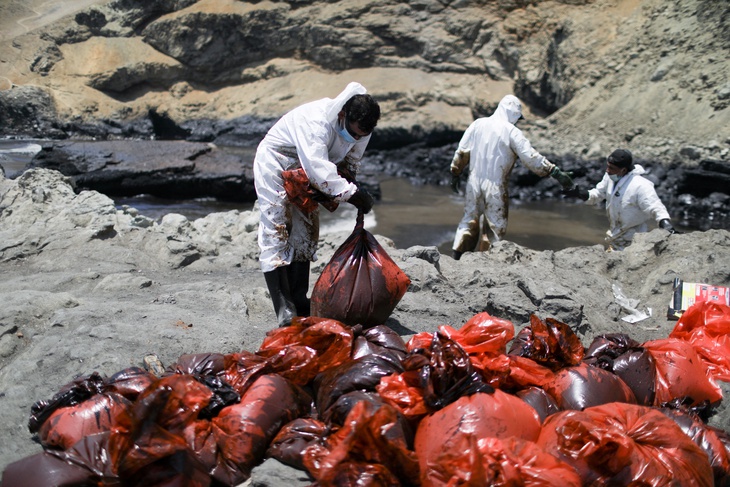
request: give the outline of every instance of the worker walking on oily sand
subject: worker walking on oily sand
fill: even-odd
[[[457,261],[465,251],[487,251],[493,242],[501,240],[506,233],[509,205],[508,180],[518,157],[529,170],[542,177],[550,176],[556,179],[565,190],[574,186],[571,177],[534,149],[522,132],[514,125],[522,116],[521,101],[513,95],[504,96],[492,116],[477,119],[464,132],[451,162],[452,187],[457,192],[460,175],[468,165],[469,173],[465,194],[464,214],[457,228],[453,246],[453,256]],[[481,241],[480,236],[480,220],[483,216],[485,221],[481,227]],[[491,231],[493,241],[488,237]]]
[[[649,231],[651,222],[656,222],[659,227],[675,234],[667,209],[657,194],[652,182],[642,176],[646,172],[642,166],[633,162],[633,157],[630,151],[623,149],[617,149],[606,158],[606,171],[601,181],[592,189],[586,190],[576,186],[563,192],[566,196],[578,197],[590,204],[598,204],[604,200],[609,223],[606,239],[607,250],[622,250],[630,244],[635,234]]]
[[[288,326],[294,316],[310,316],[310,302],[308,297],[310,262],[315,260],[319,234],[319,209],[316,203],[311,208],[302,208],[293,202],[286,190],[283,173],[303,168],[306,183],[320,196],[330,202],[348,202],[357,207],[360,213],[368,213],[373,205],[373,197],[355,181],[362,156],[380,116],[380,107],[361,84],[352,82],[334,99],[326,98],[308,103],[291,110],[275,123],[258,146],[254,162],[254,181],[261,215],[258,232],[259,260],[271,297],[279,326]]]

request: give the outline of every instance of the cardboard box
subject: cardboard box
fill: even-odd
[[[668,319],[678,320],[681,316],[683,312],[697,302],[708,301],[713,301],[730,306],[730,287],[724,287],[701,283],[691,283],[685,282],[678,278],[675,278],[673,288],[673,295],[669,306],[667,315]]]

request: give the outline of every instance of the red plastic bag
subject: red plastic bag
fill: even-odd
[[[267,450],[267,456],[276,459],[284,464],[289,465],[300,470],[305,470],[302,456],[307,447],[314,445],[322,445],[330,432],[329,427],[323,422],[319,420],[311,418],[297,418],[284,426],[272,441]]]
[[[209,388],[199,382],[191,375],[174,374],[158,380],[141,393],[126,414],[119,415],[109,438],[109,455],[116,471],[124,486],[151,485],[190,486],[206,486],[210,484],[210,478],[184,439],[184,429],[196,420],[199,412],[208,405],[213,394]]]
[[[580,477],[573,467],[541,449],[535,443],[514,437],[503,439],[491,437],[480,439],[465,436],[461,438],[462,445],[446,450],[442,450],[434,462],[428,465],[428,470],[422,474],[422,487],[459,486],[481,487],[485,486],[566,487],[582,487]]]
[[[532,386],[541,387],[555,376],[552,370],[541,365],[529,358],[512,355],[501,355],[494,357],[487,357],[483,355],[479,357],[471,357],[472,363],[487,383],[495,388],[504,389],[519,389]]]
[[[638,404],[649,406],[654,405],[656,386],[656,366],[651,353],[625,334],[616,333],[597,336],[586,352],[584,363],[596,366],[615,374],[625,382],[633,392]]]
[[[421,480],[424,485],[440,485],[433,479],[440,477],[439,470],[446,467],[438,466],[444,455],[450,452],[464,459],[477,454],[477,443],[482,439],[492,437],[502,439],[514,437],[530,441],[537,440],[541,429],[540,420],[536,411],[520,398],[496,390],[491,394],[479,393],[461,398],[440,410],[421,420],[417,430],[414,445],[421,470]],[[461,464],[465,468],[470,469],[483,468],[483,466],[466,462]],[[458,471],[459,476],[468,475],[469,471]],[[491,485],[489,484],[463,484],[467,485]],[[450,473],[456,475],[456,471]]]
[[[316,209],[320,203],[330,212],[334,211],[340,203],[338,203],[312,187],[305,172],[302,168],[291,170],[282,171],[283,185],[290,202],[306,213],[310,213]]]
[[[378,405],[368,401],[361,401],[354,405],[345,420],[343,426],[327,438],[325,444],[313,444],[304,451],[303,462],[310,474],[318,481],[317,485],[326,486],[380,486],[417,485],[419,474],[418,461],[414,452],[409,449],[407,425],[396,409],[386,404]]]
[[[268,359],[253,353],[244,350],[243,352],[225,355],[224,360],[224,370],[219,373],[222,379],[232,386],[241,397],[251,385],[261,376],[273,372],[273,368]]]
[[[599,486],[658,485],[690,487],[713,487],[713,474],[708,457],[682,430],[676,423],[657,410],[649,407],[620,403],[612,403],[577,411],[563,411],[548,417],[536,443],[547,451],[574,467],[579,472],[584,485]]]
[[[426,404],[424,398],[424,390],[420,374],[418,370],[414,370],[399,374],[394,374],[387,376],[381,378],[376,390],[384,400],[396,408],[407,418],[416,424],[424,416],[428,414],[431,410]]]
[[[566,366],[577,365],[582,361],[585,351],[578,337],[568,325],[552,318],[547,318],[544,322],[534,314],[530,316],[530,326],[522,329],[513,341],[509,354],[530,358],[542,365],[556,370]]]
[[[242,397],[240,403],[224,408],[217,417],[212,419],[212,431],[218,448],[217,457],[217,464],[212,471],[214,479],[227,485],[238,485],[250,477],[251,470],[263,460],[270,443],[284,425],[310,410],[311,400],[302,390],[279,375],[263,375],[254,382]]]
[[[691,413],[669,408],[661,408],[660,411],[675,422],[707,455],[713,470],[715,482],[715,486],[722,486],[729,485],[730,479],[730,455],[723,440],[727,440],[727,433],[708,425]]]
[[[703,301],[693,305],[686,311],[682,315],[669,337],[686,340],[692,344],[708,367],[712,376],[717,380],[730,381],[730,307],[719,303]]]
[[[711,404],[718,402],[722,399],[722,391],[709,373],[709,369],[701,359],[692,344],[683,340],[669,338],[651,341],[642,344],[653,356],[656,366],[656,391],[654,405],[659,406],[680,398],[691,398],[689,406],[695,406],[705,401]]]
[[[311,315],[338,320],[350,326],[360,324],[366,328],[382,324],[386,321],[410,285],[410,279],[388,255],[372,234],[363,228],[364,216],[359,212],[355,228],[352,233],[338,249],[323,270],[314,287],[311,298]]]
[[[132,403],[119,394],[110,393],[106,394],[98,394],[77,405],[57,409],[43,424],[38,433],[40,441],[44,446],[64,449],[68,449],[86,436],[110,431],[119,415],[127,413]]]
[[[514,325],[509,320],[493,317],[486,312],[482,312],[475,315],[464,324],[458,331],[446,325],[439,326],[439,332],[458,343],[468,355],[484,354],[490,357],[506,353],[506,346],[515,336]]]
[[[335,320],[313,317],[300,318],[296,317],[293,321],[291,326],[280,328],[269,331],[256,354],[267,358],[274,372],[299,385],[306,385],[319,373],[330,368],[338,366],[350,359],[353,342],[353,334],[352,329]]]
[[[603,369],[585,364],[581,364],[574,367],[568,367],[557,372],[552,380],[544,385],[543,389],[555,399],[561,409],[569,409],[580,410],[588,407],[615,402],[629,403],[636,404],[634,392],[616,375]]]
[[[1,484],[5,487],[26,487],[33,486],[52,487],[99,486],[109,487],[122,486],[121,482],[113,471],[108,452],[108,442],[109,432],[87,436],[67,450],[63,451],[55,450],[46,450],[41,453],[27,457],[9,464],[3,472]]]

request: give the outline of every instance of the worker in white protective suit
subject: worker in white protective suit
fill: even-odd
[[[598,204],[604,200],[610,227],[606,233],[607,250],[622,250],[630,244],[635,234],[649,231],[651,222],[656,222],[659,227],[675,234],[668,211],[659,198],[652,182],[641,176],[646,172],[641,165],[633,163],[632,153],[624,149],[617,149],[608,156],[606,163],[606,171],[601,181],[592,190],[586,190],[576,186],[562,193],[566,195],[577,197],[591,204]]]
[[[457,261],[465,251],[487,251],[490,247],[489,230],[493,235],[494,242],[501,240],[506,233],[508,214],[508,180],[517,158],[530,170],[540,176],[553,176],[565,190],[574,186],[570,175],[562,171],[533,148],[520,129],[514,125],[522,116],[521,101],[513,95],[504,96],[492,116],[477,119],[464,132],[451,163],[452,187],[456,193],[459,189],[459,179],[466,166],[470,167],[465,194],[465,205],[464,214],[457,228],[453,246],[453,256]],[[480,224],[482,217],[485,221]]]
[[[352,82],[334,99],[326,98],[299,106],[286,114],[275,123],[258,146],[254,162],[254,180],[261,216],[258,230],[259,260],[273,303],[279,326],[288,326],[294,316],[309,316],[308,290],[310,262],[315,260],[319,233],[319,209],[304,211],[290,200],[284,187],[282,172],[302,168],[310,186],[324,198],[333,202],[350,202],[363,214],[372,210],[373,197],[355,181],[362,156],[380,116],[380,107],[361,84]]]

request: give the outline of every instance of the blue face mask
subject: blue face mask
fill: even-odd
[[[620,180],[621,176],[620,176],[616,174],[613,174],[609,175],[610,180],[616,183]]]
[[[348,143],[353,144],[357,142],[355,138],[351,135],[345,126],[345,120],[343,119],[341,123],[338,121],[337,131],[342,138]]]

